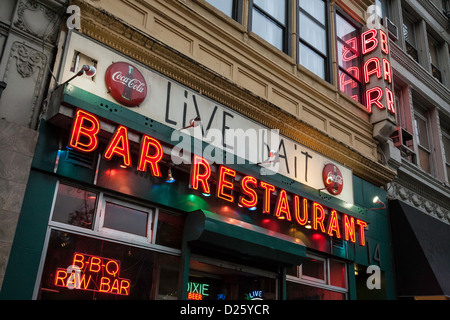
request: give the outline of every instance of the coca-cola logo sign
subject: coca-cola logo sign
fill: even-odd
[[[326,189],[330,194],[334,195],[338,195],[342,193],[344,181],[343,183],[343,177],[339,169],[336,165],[332,164],[326,164],[323,170],[323,181]]]
[[[145,99],[147,95],[147,84],[141,72],[134,66],[125,62],[118,62],[113,64],[106,70],[105,81],[110,94],[116,101],[128,107],[132,107],[139,106]]]

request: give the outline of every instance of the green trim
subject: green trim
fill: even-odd
[[[306,247],[302,244],[295,242],[293,238],[237,220],[229,218],[204,210],[200,210],[190,213],[186,220],[184,234],[185,240],[189,242],[198,241],[214,245],[250,256],[261,258],[268,260],[280,262],[286,265],[300,265],[306,256]]]

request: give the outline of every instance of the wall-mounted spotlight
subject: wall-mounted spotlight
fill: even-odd
[[[85,74],[86,76],[91,77],[95,76],[96,72],[96,68],[94,66],[84,65],[83,66],[80,71],[79,71],[72,77],[63,83],[62,85],[66,84],[71,81],[77,77],[81,76]]]
[[[379,204],[383,207],[371,208],[367,209],[368,211],[375,210],[381,210],[386,208],[385,203],[381,201],[379,197],[377,196],[376,195],[373,199],[373,203]]]
[[[272,163],[276,163],[280,161],[279,160],[278,153],[274,150],[270,150],[268,159],[264,161],[257,163],[257,165]]]
[[[196,118],[190,120],[190,125],[183,128],[177,130],[179,131],[193,127],[198,127],[201,123],[201,119],[198,115]]]

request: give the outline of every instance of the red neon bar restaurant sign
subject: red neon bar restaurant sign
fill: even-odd
[[[221,165],[218,171],[216,190],[216,197],[232,203],[237,201],[239,205],[248,208],[254,207],[262,200],[262,214],[273,215],[279,219],[296,223],[301,226],[305,226],[310,220],[313,229],[346,241],[356,242],[356,230],[359,229],[359,244],[365,247],[365,229],[368,225],[365,221],[337,212],[318,203],[294,194],[289,195],[285,189],[278,189],[273,185],[263,181],[259,181],[254,177],[245,174],[240,181],[241,195],[236,197],[233,180],[237,175],[237,171]],[[92,152],[97,149],[99,142],[100,123],[96,116],[78,108],[73,123],[69,143],[69,147],[82,152]],[[161,172],[159,164],[163,156],[163,149],[159,141],[144,134],[141,140],[140,151],[137,170],[144,172],[150,169],[152,176],[161,177]],[[111,160],[113,156],[121,158],[124,166],[132,166],[128,136],[128,128],[119,124],[105,150],[104,159]],[[210,183],[212,170],[210,164],[202,157],[194,155],[191,169],[190,188],[207,194],[211,193]],[[278,195],[273,213],[272,210],[271,197],[277,191]],[[258,191],[262,192],[262,199],[258,199]],[[328,213],[328,223],[324,222]]]

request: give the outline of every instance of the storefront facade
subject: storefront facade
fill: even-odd
[[[393,299],[395,295],[388,216],[386,208],[373,203],[374,196],[386,204],[386,192],[378,182],[393,174],[390,170],[352,151],[344,155],[339,149],[335,153],[328,151],[334,146],[349,149],[337,141],[322,149],[310,140],[300,141],[256,119],[270,119],[268,115],[254,115],[233,105],[237,98],[218,95],[216,99],[187,84],[180,74],[171,70],[156,70],[130,52],[126,54],[86,34],[71,30],[63,38],[64,48],[60,54],[60,81],[68,80],[83,64],[95,64],[97,70],[94,80],[83,75],[56,87],[50,95],[45,117],[41,122],[38,142],[22,209],[1,293],[4,299],[30,299],[235,300],[317,300]],[[370,167],[376,177],[369,179],[370,173],[353,164],[359,161]],[[205,72],[204,83],[216,75]],[[255,98],[253,108],[258,110],[259,99]]]

